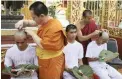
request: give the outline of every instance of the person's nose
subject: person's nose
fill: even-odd
[[[17,45],[22,46],[22,44],[20,43]]]

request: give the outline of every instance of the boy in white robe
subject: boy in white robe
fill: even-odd
[[[109,38],[109,34],[107,32],[103,32],[102,31],[101,36],[100,35],[96,41],[92,41],[91,44],[90,42],[87,48],[86,56],[88,59],[90,67],[93,69],[94,73],[96,73],[99,77],[101,79],[122,79],[122,75],[115,69],[107,64],[105,63],[107,62],[100,62],[99,59],[99,55],[101,51],[105,49],[106,51],[107,49],[107,44],[106,44]]]
[[[10,67],[14,65],[15,67],[21,64],[33,64],[38,66],[38,62],[35,50],[35,48],[28,45],[27,42],[27,36],[25,32],[23,31],[17,31],[14,36],[16,44],[14,45],[12,46],[14,47],[9,48],[6,53],[5,58],[4,64],[6,67]],[[15,78],[14,76],[10,78],[13,79],[39,79],[37,78],[37,74],[35,71],[30,78],[26,77],[28,78],[24,77],[26,78],[21,78],[17,77]]]
[[[83,48],[82,44],[81,44],[75,40],[77,33],[77,29],[75,25],[71,24],[67,26],[66,29],[68,44],[64,47],[63,51],[65,55],[65,68],[66,70],[71,69],[76,66],[78,67],[78,65],[83,65],[82,61],[83,55]],[[75,79],[73,76],[68,73],[69,72],[64,71],[63,75],[63,79]]]

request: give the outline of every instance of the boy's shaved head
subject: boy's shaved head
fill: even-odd
[[[15,40],[17,38],[22,39],[26,39],[27,37],[27,35],[25,31],[23,30],[17,30],[15,34],[14,33]]]
[[[18,49],[22,51],[26,49],[28,45],[27,44],[27,35],[25,31],[23,30],[17,30],[15,34],[14,33],[14,37],[17,47],[20,48]]]
[[[99,38],[96,40],[98,45],[100,45],[108,42],[109,38],[109,34],[106,32],[104,31],[103,30],[100,34]]]
[[[109,40],[109,34],[106,32],[102,32],[101,38],[104,40]]]

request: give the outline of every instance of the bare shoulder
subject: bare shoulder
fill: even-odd
[[[79,20],[76,24],[76,26],[78,29],[82,29],[84,26],[83,20],[80,21]]]

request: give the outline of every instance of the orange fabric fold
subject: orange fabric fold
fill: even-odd
[[[64,63],[65,59],[64,61],[64,55],[62,54],[59,56],[54,58],[48,59],[39,59],[38,57],[39,63],[39,67],[40,65],[39,72],[39,79],[61,79],[63,74],[62,71],[64,71]]]
[[[41,45],[42,45],[44,49],[49,50],[57,51],[62,49],[64,46],[65,44],[66,46],[66,36],[64,32],[61,24],[58,20],[54,19],[50,19],[52,20],[49,20],[49,22],[43,26],[40,27],[37,33],[40,38],[42,38]]]
[[[48,21],[45,25],[41,26],[40,27],[37,33],[37,34],[42,40],[41,39],[41,44],[45,51],[46,50],[48,51],[46,52],[41,52],[40,50],[41,55],[45,55],[45,57],[50,56],[52,52],[49,51],[53,51],[53,58],[51,55],[51,57],[47,59],[43,57],[43,59],[40,58],[40,53],[38,57],[39,67],[40,65],[39,70],[39,79],[61,79],[62,73],[62,72],[64,69],[64,60],[65,62],[63,52],[62,52],[61,53],[56,51],[62,51],[63,48],[67,43],[66,38],[66,36],[63,30],[63,28],[61,24],[58,20],[54,19],[52,19]],[[55,58],[54,55],[56,52],[56,56]],[[57,56],[57,53],[59,53],[61,54],[58,54]]]

